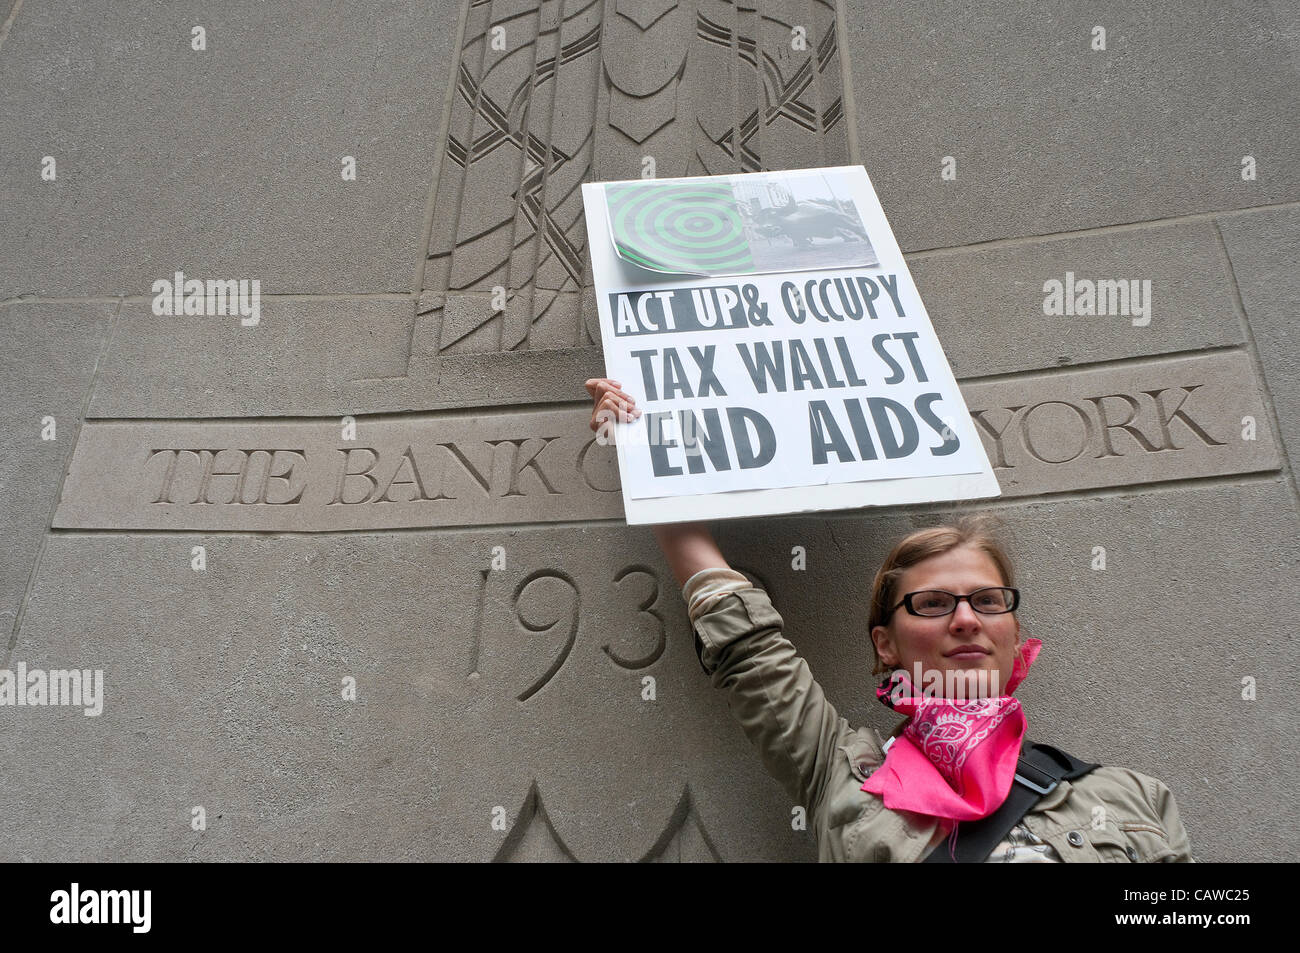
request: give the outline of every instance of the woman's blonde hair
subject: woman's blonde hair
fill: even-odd
[[[911,533],[898,542],[887,556],[874,579],[868,629],[869,634],[877,625],[884,626],[889,609],[899,601],[897,581],[907,569],[928,558],[945,553],[962,546],[969,546],[985,552],[998,567],[1005,586],[1015,587],[1011,559],[995,534],[996,520],[988,515],[974,515],[961,518],[954,524],[928,528]],[[873,674],[880,674],[890,670],[880,660],[872,639],[872,648],[875,659]]]

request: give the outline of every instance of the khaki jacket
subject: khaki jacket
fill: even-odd
[[[925,858],[939,823],[934,817],[887,809],[879,797],[859,789],[868,775],[884,761],[881,747],[870,728],[852,728],[837,712],[790,641],[783,636],[783,621],[763,589],[746,588],[713,596],[711,603],[693,622],[699,659],[715,688],[726,689],[729,706],[760,753],[766,768],[807,812],[814,828],[819,861],[915,862]],[[1072,782],[1063,781],[1031,809],[1022,823],[1068,862],[1192,862],[1188,838],[1170,789],[1157,779],[1124,768],[1103,765]]]

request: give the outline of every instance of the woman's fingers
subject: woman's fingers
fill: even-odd
[[[590,425],[591,429],[599,433],[602,427],[608,426],[614,421],[631,422],[639,417],[642,413],[639,409],[632,407],[625,401],[611,394],[605,394],[600,400],[595,407]]]
[[[617,389],[622,387],[621,383],[612,379],[602,378],[595,378],[586,380],[584,386],[591,397],[595,399],[605,390],[612,388]]]
[[[615,415],[618,420],[625,422],[630,422],[641,415],[641,411],[633,406],[627,401],[610,394],[606,394],[597,402],[593,415],[593,422],[602,415]]]
[[[634,420],[641,415],[640,409],[635,407],[635,402],[630,398],[624,398],[616,396],[612,393],[605,396],[604,401],[608,407],[615,407],[625,414],[628,421]]]
[[[616,420],[624,422],[631,422],[643,414],[635,405],[635,399],[617,386],[618,382],[611,379],[589,379],[584,385],[595,401],[595,406],[590,426],[595,431],[599,431],[604,422]]]
[[[618,382],[607,379],[593,379],[586,382],[586,388],[590,396],[597,401],[605,394],[613,394],[635,406],[635,397],[622,390]]]

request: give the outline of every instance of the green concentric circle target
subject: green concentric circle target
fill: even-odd
[[[751,271],[754,265],[735,197],[729,185],[699,184],[686,185],[637,185],[607,186],[606,197],[615,246],[621,257],[648,268],[663,271],[710,274],[745,273]]]

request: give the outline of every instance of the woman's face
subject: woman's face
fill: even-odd
[[[887,626],[876,626],[871,633],[880,660],[891,669],[903,668],[921,691],[924,685],[916,679],[916,667],[919,663],[922,678],[942,677],[945,685],[955,684],[954,679],[965,679],[967,698],[986,693],[974,689],[981,670],[990,687],[996,672],[996,695],[1006,694],[1005,687],[1011,677],[1019,641],[1019,624],[1015,613],[983,614],[972,610],[969,601],[961,600],[952,614],[936,617],[915,617],[902,605],[889,617]],[[904,571],[891,604],[900,602],[906,593],[929,589],[940,589],[963,596],[983,587],[1006,585],[995,563],[984,551],[965,546],[925,559]],[[965,676],[945,676],[944,672],[971,673]],[[950,691],[934,691],[932,694],[953,696]]]

